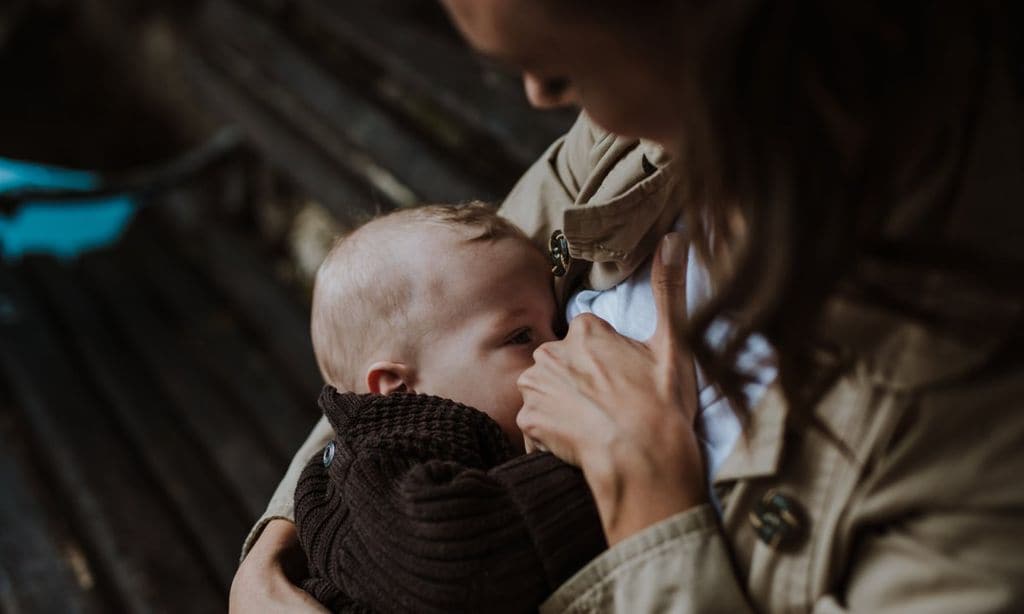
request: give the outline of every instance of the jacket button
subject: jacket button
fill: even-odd
[[[770,547],[779,549],[795,545],[801,540],[807,530],[807,523],[806,516],[798,502],[774,489],[770,489],[763,497],[749,514],[749,520],[759,539]]]
[[[562,230],[556,230],[552,235],[549,242],[549,253],[552,265],[552,273],[556,276],[565,276],[571,262],[571,258],[569,254],[569,244]]]
[[[324,467],[329,467],[334,459],[336,447],[335,442],[331,440],[326,446],[323,451],[322,462]]]

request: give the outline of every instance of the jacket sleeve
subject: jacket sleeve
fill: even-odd
[[[912,496],[918,509],[910,509],[911,498],[898,504],[899,512],[889,507],[895,498],[904,498],[908,492],[925,495],[913,481],[938,479],[937,469],[900,484],[892,483],[860,504],[865,513],[886,515],[888,519],[866,523],[837,580],[837,586],[814,599],[812,612],[834,614],[849,612],[898,613],[1017,612],[1024,603],[1024,534],[1021,530],[1020,505],[993,505],[984,496],[947,505],[938,489],[929,498]],[[650,612],[678,613],[753,612],[742,584],[734,572],[727,540],[719,527],[714,510],[703,505],[657,524],[609,549],[556,591],[540,608],[542,614],[613,612],[617,613]],[[997,488],[1003,492],[1017,490],[1015,478]],[[909,479],[913,471],[899,471]]]
[[[1019,478],[1024,466],[1024,412],[1020,411],[1024,379],[1017,368],[995,377],[976,377],[973,381],[915,395],[899,390],[873,396],[875,405],[906,403],[906,411],[893,421],[890,436],[879,439],[853,495],[843,511],[844,520],[834,536],[842,545],[831,552],[832,580],[810,602],[811,611],[821,614],[848,612],[897,613],[966,612],[1020,612],[1024,603],[1024,489]],[[672,612],[677,613],[744,612],[769,609],[756,595],[749,595],[733,568],[730,544],[711,507],[701,506],[656,524],[609,549],[565,584],[541,606],[544,614],[571,612]]]
[[[265,511],[250,530],[243,544],[240,560],[244,559],[268,523],[275,519],[284,519],[294,523],[294,493],[299,477],[310,458],[325,447],[334,435],[332,428],[325,417],[321,417],[293,458],[286,472],[272,496]]]
[[[540,613],[622,612],[696,613],[727,612],[739,614],[752,611],[733,569],[726,540],[719,529],[716,513],[710,505],[702,505],[664,520],[625,540],[608,550],[573,577],[542,605]]]
[[[346,496],[358,511],[327,569],[360,570],[344,590],[373,609],[426,612],[519,612],[535,610],[540,602],[567,578],[606,547],[595,505],[580,472],[549,454],[536,453],[516,458],[488,471],[472,469],[451,461],[432,461],[416,464],[392,485],[357,485],[351,480],[346,485]],[[374,586],[381,579],[387,578],[386,586]],[[351,472],[361,473],[358,462]]]

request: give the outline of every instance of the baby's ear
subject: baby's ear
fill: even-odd
[[[368,391],[373,394],[387,395],[398,392],[414,393],[412,385],[412,370],[406,365],[400,363],[381,361],[370,366],[366,375],[366,382]]]

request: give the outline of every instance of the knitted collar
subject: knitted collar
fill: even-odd
[[[358,445],[360,449],[382,448],[418,459],[450,460],[470,467],[487,469],[515,457],[517,453],[496,422],[481,411],[451,400],[424,394],[394,393],[390,395],[343,393],[330,386],[324,386],[319,399],[319,405],[340,439]]]

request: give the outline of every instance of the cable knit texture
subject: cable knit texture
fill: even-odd
[[[482,412],[443,398],[415,394],[359,395],[324,388],[319,403],[335,430],[335,456],[327,468],[319,456],[310,461],[297,484],[294,513],[300,542],[307,555],[311,576],[302,587],[335,612],[535,612],[542,601],[567,579],[607,547],[593,500],[580,471],[545,452],[518,456],[496,423]]]

